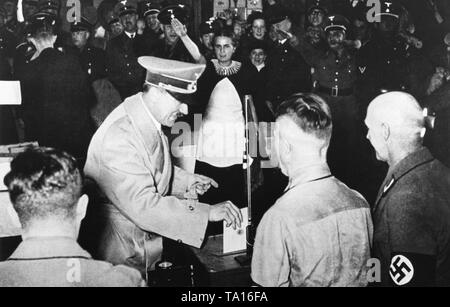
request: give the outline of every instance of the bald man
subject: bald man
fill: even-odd
[[[289,185],[285,193],[264,216],[257,231],[252,262],[251,275],[254,282],[261,286],[273,287],[284,286],[313,286],[317,287],[336,286],[363,286],[367,284],[366,272],[372,238],[372,223],[369,206],[363,197],[355,191],[351,190],[332,175],[326,161],[332,130],[332,123],[329,106],[319,97],[311,94],[293,96],[281,105],[278,114],[274,153],[284,174],[289,177]]]
[[[426,131],[423,111],[415,98],[408,94],[400,92],[391,92],[377,97],[369,106],[365,122],[369,130],[367,137],[375,150],[378,160],[388,163],[389,171],[380,189],[373,212],[374,222],[374,240],[373,255],[381,261],[381,286],[450,286],[450,171],[441,162],[437,161],[423,145],[423,140]]]

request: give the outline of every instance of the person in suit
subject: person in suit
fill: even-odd
[[[106,56],[106,52],[99,48],[93,46],[88,42],[91,36],[92,26],[86,18],[82,17],[80,21],[76,21],[71,24],[72,43],[74,48],[71,48],[69,52],[75,55],[79,58],[82,68],[88,78],[90,84],[99,79],[106,78],[107,74]]]
[[[205,58],[208,61],[213,59],[216,57],[214,47],[214,43],[215,35],[218,29],[218,23],[212,20],[208,20],[201,23],[199,27],[200,36],[199,40],[200,52]]]
[[[133,2],[127,1],[117,3],[116,10],[124,28],[123,32],[109,41],[106,50],[106,54],[108,74],[108,78],[120,93],[122,100],[135,94],[141,90],[144,81],[145,71],[138,63],[136,58],[142,53],[138,49],[139,42],[142,38],[142,35],[137,35],[137,9]]]
[[[89,148],[88,159],[84,170],[86,175],[95,182],[106,197],[104,203],[100,204],[106,224],[100,235],[99,257],[115,264],[125,264],[137,268],[144,274],[153,269],[162,255],[162,237],[197,247],[201,246],[205,238],[205,232],[209,221],[215,222],[225,220],[229,226],[240,227],[242,220],[241,212],[229,201],[212,206],[196,201],[197,194],[203,195],[212,186],[217,187],[217,183],[208,177],[192,174],[172,165],[170,149],[167,137],[162,133],[162,126],[172,127],[180,116],[187,114],[188,110],[185,102],[189,95],[195,92],[197,79],[205,69],[205,65],[193,64],[151,57],[140,57],[139,62],[147,71],[146,83],[142,92],[128,98],[108,116],[94,136]]]
[[[70,55],[65,54],[54,48],[54,44],[57,38],[54,27],[55,23],[55,16],[47,13],[37,13],[32,18],[27,30],[29,34],[28,40],[33,44],[36,50],[29,63],[24,66],[18,77],[22,86],[23,108],[22,118],[25,125],[25,138],[29,141],[37,141],[40,145],[52,147],[67,151],[78,159],[82,164],[85,159],[89,143],[93,133],[93,125],[89,113],[89,85],[85,74],[82,70],[78,59]]]
[[[13,113],[13,106],[0,106],[0,145],[14,144],[18,142],[18,138],[17,131],[15,125]],[[11,80],[11,68],[8,62],[5,57],[1,56],[0,59],[0,80]]]
[[[141,15],[145,23],[145,27],[142,34],[144,35],[144,43],[147,50],[147,54],[145,55],[150,55],[153,51],[155,47],[161,39],[164,39],[164,34],[162,30],[162,26],[158,18],[161,9],[161,5],[152,1],[146,1],[142,2]]]
[[[0,287],[92,287],[107,286],[116,287],[120,286],[137,287],[145,284],[137,270],[123,266],[114,266],[105,262],[93,260],[90,254],[84,250],[78,245],[77,240],[81,222],[85,215],[88,201],[88,197],[82,194],[83,179],[75,159],[65,152],[50,148],[37,147],[20,154],[11,162],[11,170],[6,176],[4,181],[9,191],[14,208],[17,213],[22,226],[22,235],[23,241],[6,261],[0,263]]]
[[[368,128],[367,137],[375,150],[377,159],[389,164],[389,170],[379,191],[376,203],[373,209],[374,233],[373,256],[381,261],[381,275],[380,286],[450,286],[450,170],[432,156],[429,150],[422,145],[426,130],[424,112],[414,97],[403,92],[391,92],[379,96],[370,103],[365,121]]]
[[[312,88],[311,72],[311,68],[300,53],[291,46],[288,33],[294,32],[293,26],[288,13],[283,7],[280,7],[273,11],[269,18],[272,29],[276,37],[276,42],[271,54],[268,59],[269,75],[268,85],[266,90],[267,94],[267,103],[273,114],[281,102],[293,94],[299,92],[310,92]]]

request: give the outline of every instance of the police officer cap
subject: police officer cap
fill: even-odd
[[[182,23],[185,24],[188,20],[188,11],[185,5],[179,5],[173,5],[166,7],[158,14],[158,18],[162,25],[167,25],[171,24],[172,20],[176,18],[177,19]]]
[[[322,11],[325,15],[327,15],[329,10],[328,9],[327,3],[324,3],[327,1],[319,0],[312,0],[314,1],[309,1],[307,13],[307,15],[310,15],[314,10],[318,10]]]
[[[345,32],[347,32],[349,28],[350,24],[350,23],[347,18],[341,15],[331,15],[329,16],[328,16],[325,22],[325,26],[324,30],[326,31],[337,30],[341,30]]]
[[[213,19],[206,21],[202,22],[199,26],[199,31],[201,35],[203,35],[211,33],[216,33],[219,31],[220,25],[214,20]]]
[[[375,16],[389,16],[399,19],[401,14],[401,5],[400,7],[397,3],[390,1],[382,1],[381,4],[381,8],[380,13],[375,14]]]
[[[141,11],[144,18],[152,14],[159,14],[161,9],[161,5],[152,1],[144,1],[142,5]]]
[[[137,14],[137,6],[135,2],[128,0],[122,0],[124,1],[120,1],[116,6],[116,11],[118,16],[121,17],[128,14]]]
[[[106,23],[109,25],[111,25],[115,23],[120,22],[120,20],[116,13],[114,11],[110,11],[106,14],[105,19]]]
[[[82,16],[80,21],[74,21],[71,25],[70,31],[73,33],[74,32],[85,31],[89,32],[91,31],[93,26],[90,23],[86,18],[83,17]]]
[[[158,58],[150,56],[145,56],[138,58],[138,63],[147,70],[146,83],[166,90],[170,92],[182,94],[192,94],[196,92],[197,88],[197,82],[207,66],[203,64],[195,64],[177,61]]]
[[[41,0],[39,3],[39,9],[40,11],[47,10],[53,10],[58,11],[59,9],[59,1],[57,0]]]
[[[34,6],[38,6],[38,4],[39,0],[24,0],[23,3],[23,4],[28,5]]]
[[[46,12],[39,12],[32,15],[26,23],[25,26],[25,32],[27,36],[31,36],[35,35],[38,31],[46,31],[54,33],[57,25],[57,17],[53,14]]]

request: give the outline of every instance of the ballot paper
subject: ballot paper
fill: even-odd
[[[22,100],[21,93],[20,82],[18,81],[0,81],[0,105],[20,105]]]
[[[226,227],[226,222],[223,223],[223,229],[224,227],[223,236],[223,253],[226,254],[242,251],[246,250],[246,243],[247,235],[246,235],[248,223],[248,208],[242,208],[241,211],[243,218],[243,222],[240,228],[235,230],[231,227]]]

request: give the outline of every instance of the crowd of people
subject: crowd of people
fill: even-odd
[[[432,1],[425,1],[438,27],[432,38],[425,37],[409,8],[398,1],[382,1],[374,8],[365,1],[308,1],[301,19],[276,0],[265,1],[264,10],[251,12],[244,21],[231,10],[200,23],[197,37],[188,31],[191,13],[186,5],[145,1],[119,1],[105,17],[106,28],[82,16],[70,24],[70,34],[60,28],[60,1],[5,0],[0,12],[0,80],[20,80],[23,102],[21,108],[0,107],[0,145],[23,141],[37,141],[43,148],[19,155],[5,181],[24,228],[24,242],[5,265],[7,275],[0,274],[0,284],[20,283],[11,272],[34,250],[36,258],[79,258],[87,261],[83,267],[98,265],[102,271],[85,282],[89,286],[103,274],[112,274],[110,285],[119,279],[126,285],[141,283],[134,271],[95,262],[75,243],[85,211],[81,187],[83,176],[96,194],[90,203],[100,211],[93,214],[98,240],[87,245],[96,259],[137,269],[144,278],[162,258],[163,237],[200,248],[207,236],[219,232],[218,221],[239,228],[243,220],[239,209],[247,206],[246,190],[250,189],[258,210],[254,214],[258,223],[252,261],[252,281],[262,286],[367,286],[368,262],[372,256],[381,262],[381,285],[450,285],[450,195],[448,99],[450,68],[450,35],[445,27],[447,15]],[[195,128],[195,114],[202,114],[200,124],[191,141],[196,147],[194,175],[172,164],[172,143],[176,137],[169,129],[181,121]],[[277,168],[260,167],[265,158],[260,152],[244,162],[249,114],[252,122],[272,123],[275,130],[260,131],[259,142],[273,146],[269,153]],[[39,231],[48,232],[54,226],[53,238],[70,237],[70,241],[43,242]],[[414,268],[414,276],[405,282],[399,255]],[[48,245],[60,255],[46,254],[37,246]],[[244,168],[251,168],[251,182],[245,182]],[[30,278],[25,284],[40,283]],[[69,250],[58,250],[57,243]],[[61,268],[62,262],[51,264]]]

